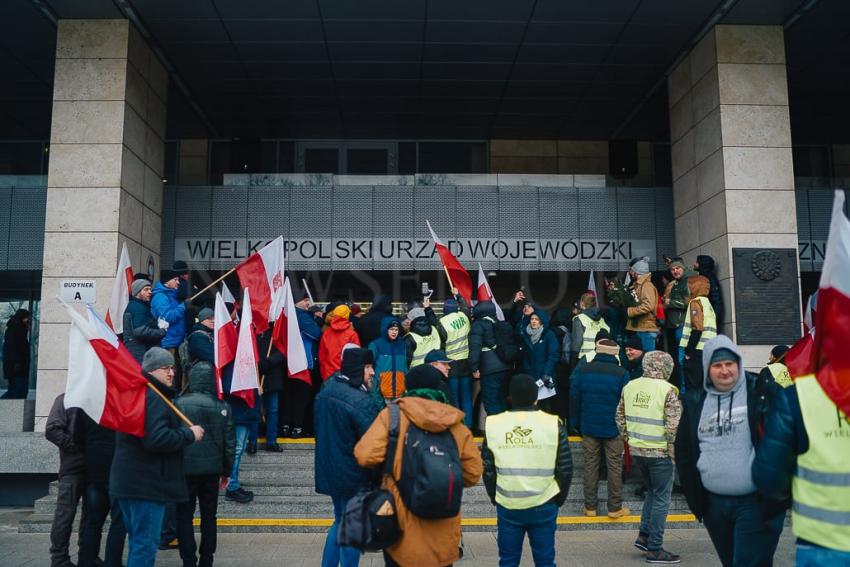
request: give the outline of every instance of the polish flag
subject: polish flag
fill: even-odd
[[[455,256],[450,251],[446,245],[439,239],[431,227],[430,222],[426,220],[427,225],[435,244],[436,249],[440,257],[444,267],[451,279],[451,283],[458,291],[461,296],[466,300],[468,305],[471,305],[472,287],[472,280],[468,273]]]
[[[225,304],[229,303],[234,306],[234,309],[239,309],[239,303],[232,294],[225,282],[222,282],[221,296]],[[235,320],[238,322],[238,313]]]
[[[308,362],[297,319],[296,309],[289,278],[287,276],[283,289],[279,292],[282,297],[282,308],[276,320],[271,339],[276,348],[286,356],[289,377],[293,379],[299,379],[311,385],[311,379]]]
[[[115,278],[113,283],[110,301],[106,316],[106,324],[117,334],[123,333],[123,315],[129,303],[133,278],[133,272],[128,253],[126,242],[122,244],[122,249]]]
[[[283,238],[280,236],[256,253],[250,256],[235,268],[241,284],[243,288],[250,289],[253,296],[253,314],[257,333],[261,333],[269,328],[268,321],[274,319],[269,315],[272,311],[272,300],[277,290],[283,286],[284,262],[284,253]]]
[[[214,362],[217,392],[220,400],[222,398],[223,392],[221,381],[222,377],[222,370],[226,365],[231,363],[235,358],[237,344],[238,340],[236,327],[231,320],[230,314],[227,309],[223,295],[216,293],[214,328]]]
[[[505,317],[503,311],[498,303],[495,299],[484,271],[480,263],[478,263],[479,270],[478,275],[477,301],[490,301],[495,305],[497,317],[497,320],[504,321]]]
[[[249,406],[253,408],[255,403],[254,392],[259,386],[258,363],[259,359],[253,322],[253,314],[249,289],[245,287],[243,295],[242,315],[239,327],[237,344],[235,354],[232,379],[229,394],[243,398]]]
[[[850,342],[850,221],[844,213],[845,191],[836,190],[831,222],[818,293],[812,361],[812,369],[825,393],[846,415],[850,415],[850,351],[847,347]]]
[[[93,420],[104,427],[140,437],[144,437],[145,407],[145,397],[148,381],[142,374],[140,364],[136,361],[116,335],[94,310],[91,304],[87,306],[88,320],[69,305],[63,302],[71,321],[68,367],[64,403],[65,408],[79,407]]]
[[[590,270],[589,279],[587,289],[588,292],[592,292],[594,296],[598,296],[595,278],[595,274],[594,270]]]

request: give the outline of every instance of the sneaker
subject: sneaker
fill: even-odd
[[[240,487],[236,490],[236,491],[253,499],[254,495],[253,491],[245,490],[244,488]]]
[[[253,495],[248,495],[238,489],[233,491],[227,490],[225,496],[226,500],[233,501],[239,503],[247,503],[253,501]]]
[[[634,547],[638,549],[643,552],[648,552],[648,534],[640,533],[634,543]]]
[[[280,429],[280,436],[284,438],[289,438],[291,435],[291,427],[288,425],[283,425]]]
[[[247,444],[246,451],[249,454],[256,454],[257,450],[257,446],[256,443],[252,442]]]
[[[646,552],[646,562],[652,564],[678,564],[682,561],[680,555],[673,554],[663,549],[658,549],[660,550]]]
[[[585,516],[591,517],[595,517],[597,516],[597,512],[595,509],[591,509],[584,507],[583,510]]]
[[[617,510],[613,511],[609,510],[607,514],[608,518],[616,519],[624,517],[630,514],[630,509],[624,506]]]
[[[282,447],[279,444],[276,443],[272,444],[266,444],[265,446],[265,450],[269,452],[278,452],[278,453],[283,451]]]
[[[159,550],[164,550],[177,549],[178,547],[178,542],[177,538],[175,538],[165,543],[161,543],[158,547]]]
[[[300,427],[293,427],[291,431],[291,438],[294,439],[298,439],[302,437],[303,433],[303,429]]]

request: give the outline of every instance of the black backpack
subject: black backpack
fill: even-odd
[[[463,486],[463,474],[458,447],[450,431],[430,432],[421,429],[411,422],[404,441],[401,476],[396,483],[405,506],[417,517],[428,519],[449,518],[458,515],[460,511]]]
[[[506,363],[511,363],[519,360],[520,356],[521,348],[516,338],[513,327],[506,321],[498,321],[488,317],[486,319],[493,323],[493,333],[495,344],[493,348],[501,360]]]
[[[337,543],[342,546],[353,547],[362,551],[379,551],[392,545],[399,539],[401,532],[398,524],[393,495],[387,490],[377,488],[373,490],[363,490],[348,500],[337,534]],[[384,469],[385,473],[391,475],[398,437],[400,418],[398,405],[389,403],[390,421],[387,450]]]

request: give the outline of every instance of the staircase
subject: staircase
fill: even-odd
[[[240,476],[241,485],[255,493],[254,502],[243,504],[227,501],[221,493],[218,511],[219,532],[325,532],[333,519],[331,498],[314,492],[314,445],[312,439],[281,440],[284,451],[280,453],[271,453],[260,450],[254,455],[243,455]],[[570,438],[574,469],[573,480],[566,503],[561,507],[558,522],[559,529],[637,529],[643,502],[633,494],[637,485],[630,479],[624,487],[624,505],[631,510],[631,515],[617,520],[607,519],[606,514],[607,483],[600,480],[598,518],[588,518],[583,515],[582,452],[578,438]],[[464,491],[462,510],[464,531],[495,531],[497,512],[487,496],[483,483]],[[23,533],[49,533],[55,504],[57,485],[53,482],[48,495],[36,501],[34,513],[19,524],[19,531]],[[688,509],[684,498],[679,494],[673,494],[668,519],[668,527],[694,527],[698,525]]]

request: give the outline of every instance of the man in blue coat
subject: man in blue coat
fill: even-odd
[[[322,566],[341,564],[346,567],[359,565],[360,552],[354,548],[340,547],[337,543],[337,530],[348,500],[370,483],[370,471],[359,466],[354,456],[354,447],[378,415],[378,408],[369,392],[374,374],[372,352],[366,348],[349,347],[344,349],[340,371],[329,378],[315,400],[315,428],[316,434],[315,457],[315,486],[318,493],[331,496],[334,510],[334,522],[328,533],[323,553]]]
[[[570,393],[570,424],[581,432],[584,458],[584,515],[597,516],[600,452],[604,449],[607,468],[608,491],[607,516],[617,518],[630,514],[630,510],[622,506],[622,474],[624,445],[615,421],[615,413],[624,387],[629,381],[629,373],[618,364],[616,357],[620,348],[614,340],[604,338],[596,342],[596,355],[592,361],[577,368],[573,375]]]
[[[155,284],[151,300],[151,312],[154,317],[168,322],[167,332],[160,345],[163,349],[172,350],[173,355],[184,339],[186,330],[185,319],[185,304],[178,299],[178,289],[180,285],[180,275],[171,270],[162,269],[160,276],[160,281]]]

